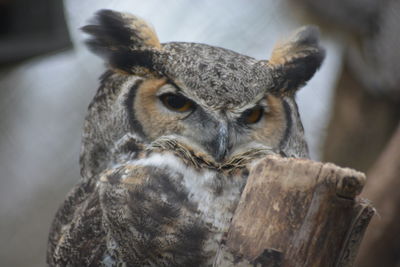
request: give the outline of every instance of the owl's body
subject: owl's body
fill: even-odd
[[[52,251],[52,264],[68,265],[70,263],[81,266],[93,264],[95,266],[101,263],[108,266],[115,266],[123,261],[128,266],[187,266],[212,265],[214,256],[217,250],[223,234],[227,229],[246,179],[245,174],[222,174],[216,170],[200,170],[193,166],[188,165],[177,156],[169,152],[148,152],[148,156],[105,171],[96,182],[89,180],[80,184],[67,200],[56,219],[57,223],[53,227],[53,233],[54,247]],[[58,223],[68,221],[67,226]]]
[[[99,12],[94,25],[86,26],[83,30],[95,37],[88,42],[92,50],[105,58],[110,68],[102,77],[102,84],[90,106],[84,129],[81,163],[82,181],[73,189],[56,215],[49,237],[48,261],[50,265],[97,265],[115,266],[119,264],[130,266],[212,266],[214,257],[229,225],[247,178],[248,170],[261,156],[273,153],[295,157],[308,157],[307,148],[300,119],[294,97],[295,91],[311,77],[322,62],[324,51],[319,47],[315,28],[305,28],[296,33],[292,39],[276,48],[270,61],[259,61],[222,48],[190,43],[174,43],[160,44],[153,30],[143,21],[131,15],[105,10]]]

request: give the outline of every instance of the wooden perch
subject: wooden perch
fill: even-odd
[[[375,211],[367,201],[357,198],[365,184],[365,175],[350,169],[338,167],[329,163],[322,163],[304,159],[281,158],[276,156],[268,156],[253,167],[234,216],[229,230],[218,252],[214,266],[296,266],[352,266],[354,260],[364,232]]]

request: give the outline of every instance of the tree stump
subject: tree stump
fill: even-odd
[[[360,193],[365,183],[365,174],[350,169],[341,168],[329,163],[324,163],[303,159],[282,158],[277,156],[268,156],[259,162],[251,169],[248,181],[245,187],[230,227],[218,252],[214,266],[279,266],[286,267],[293,266],[297,267],[304,266],[352,266],[364,232],[375,211],[368,202],[357,197]]]

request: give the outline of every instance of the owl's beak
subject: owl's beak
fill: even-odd
[[[223,122],[219,124],[219,128],[218,128],[216,137],[215,142],[215,146],[211,148],[214,159],[218,162],[222,162],[226,155],[227,155],[229,143],[229,137],[228,126],[226,122]]]

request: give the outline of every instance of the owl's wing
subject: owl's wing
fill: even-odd
[[[51,266],[56,266],[79,265],[85,266],[101,260],[104,250],[105,232],[102,224],[102,220],[98,189],[94,180],[82,181],[73,188],[66,198],[64,202],[58,210],[51,226],[48,243],[47,258],[47,263]]]
[[[196,206],[188,201],[187,193],[180,184],[182,177],[170,174],[167,170],[148,166],[123,165],[117,168],[106,171],[96,180],[81,181],[70,193],[56,214],[50,233],[47,260],[49,265],[96,266],[101,265],[112,266],[122,263],[132,266],[198,266],[205,262],[208,256],[203,253],[203,246],[209,232],[207,226],[198,219]]]

